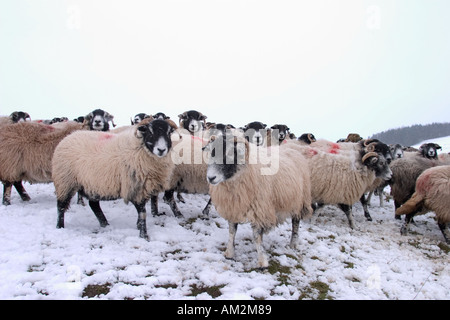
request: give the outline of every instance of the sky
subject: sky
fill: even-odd
[[[6,0],[0,2],[0,115],[7,115],[16,110],[27,111],[34,120],[65,116],[72,119],[100,107],[115,116],[115,124],[128,125],[135,114],[163,112],[178,121],[178,115],[192,109],[202,112],[210,122],[230,123],[238,127],[253,121],[261,121],[268,125],[285,124],[298,136],[309,131],[319,138],[336,140],[354,132],[366,137],[381,131],[410,125],[450,121],[450,0],[291,0],[129,0],[71,0]]]

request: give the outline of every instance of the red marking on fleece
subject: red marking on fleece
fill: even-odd
[[[329,151],[329,153],[334,154],[338,154],[338,153],[340,149],[340,148],[339,144],[335,143],[333,143],[332,142],[331,147]]]
[[[416,192],[420,193],[418,194],[422,194],[426,193],[431,186],[432,185],[430,179],[431,173],[427,172],[427,173],[421,175],[420,179],[417,180],[416,187]]]
[[[114,135],[112,134],[106,133],[104,133],[100,135],[99,140],[101,141],[108,140],[114,137]]]

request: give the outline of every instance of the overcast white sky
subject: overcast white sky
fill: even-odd
[[[6,115],[16,110],[28,111],[33,119],[52,118],[56,116],[75,117],[86,114],[96,108],[102,108],[114,115],[117,125],[128,125],[130,117],[140,112],[153,113],[164,112],[173,119],[186,110],[195,109],[207,115],[208,121],[229,123],[240,126],[252,121],[261,121],[269,125],[280,123],[287,124],[295,134],[313,132],[317,137],[336,140],[353,131],[365,136],[391,128],[415,124],[450,121],[450,1],[446,0],[267,0],[141,0],[81,0],[5,0],[0,2],[0,115]]]

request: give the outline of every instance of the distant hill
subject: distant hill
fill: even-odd
[[[377,139],[385,143],[388,144],[398,143],[404,146],[411,146],[416,144],[422,141],[441,137],[450,136],[450,123],[434,123],[426,125],[415,125],[393,129],[374,134],[368,138]]]

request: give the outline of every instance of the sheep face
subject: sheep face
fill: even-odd
[[[12,122],[15,123],[22,122],[31,121],[31,118],[29,114],[25,112],[19,111],[14,111],[10,116]]]
[[[96,109],[90,113],[86,116],[85,117],[85,121],[87,121],[89,125],[90,130],[101,131],[109,131],[109,122],[114,120],[112,119],[115,117],[101,109]]]
[[[198,111],[192,110],[182,113],[178,116],[180,120],[180,126],[188,131],[193,134],[200,131],[204,130],[205,126],[205,121],[207,117]]]
[[[166,121],[162,120],[155,120],[145,125],[140,125],[137,129],[137,137],[142,139],[145,146],[148,151],[153,154],[160,158],[166,156],[172,147],[171,136],[174,130]]]
[[[271,127],[272,130],[275,130],[272,132],[276,135],[272,138],[276,139],[281,142],[282,141],[286,139],[286,137],[288,137],[290,133],[289,132],[290,128],[285,125],[277,124]]]
[[[389,147],[383,143],[379,142],[372,142],[362,150],[362,163],[375,172],[376,177],[380,178],[384,180],[390,180],[392,176],[392,172],[389,165],[392,159],[390,152]]]
[[[399,144],[394,144],[396,145],[391,145],[389,146],[392,156],[394,160],[397,159],[402,158],[404,154],[403,151],[402,146]]]
[[[209,162],[207,170],[207,181],[212,185],[216,185],[233,177],[234,177],[245,164],[246,150],[248,146],[244,142],[239,142],[232,135],[226,136],[212,137],[212,140],[204,149],[210,152],[211,156]]]
[[[143,113],[140,113],[136,114],[132,122],[132,125],[135,125],[139,123],[143,120],[151,117],[150,115]]]
[[[426,144],[422,144],[419,148],[419,153],[426,158],[431,159],[437,159],[438,157],[437,150],[442,150],[442,147],[437,144],[433,143],[424,143]]]
[[[244,133],[247,140],[248,141],[258,146],[260,146],[264,144],[266,135],[267,135],[266,130],[266,125],[261,122],[256,121],[248,124],[243,128]]]

